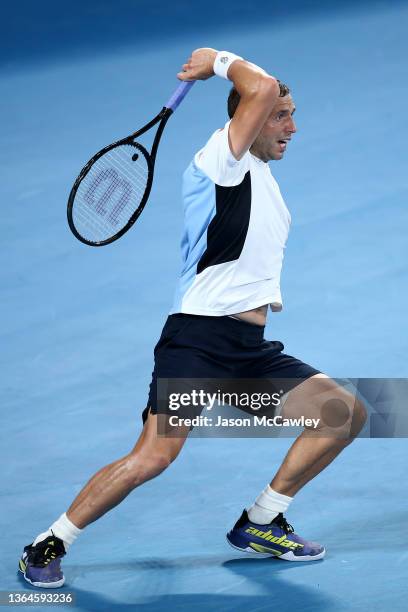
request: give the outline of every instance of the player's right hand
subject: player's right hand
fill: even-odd
[[[178,79],[183,81],[200,80],[206,80],[214,75],[213,67],[216,55],[217,55],[217,50],[210,48],[201,48],[194,50],[191,56],[185,64],[183,64],[182,69],[177,75]]]

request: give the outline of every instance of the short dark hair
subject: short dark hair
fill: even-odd
[[[227,103],[228,113],[229,117],[232,118],[237,108],[240,101],[240,95],[234,86],[230,90]],[[277,79],[279,86],[280,92],[278,97],[283,97],[289,94],[290,90],[288,86]]]

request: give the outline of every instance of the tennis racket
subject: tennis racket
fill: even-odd
[[[103,246],[111,243],[121,237],[135,222],[143,210],[149,197],[153,180],[155,160],[159,143],[165,126],[169,118],[179,105],[191,88],[195,81],[181,83],[157,116],[135,133],[105,147],[95,154],[82,169],[73,186],[68,200],[67,213],[69,227],[77,239],[90,246]],[[136,139],[149,130],[159,123],[150,153]]]

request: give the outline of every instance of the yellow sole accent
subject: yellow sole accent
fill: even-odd
[[[272,548],[266,547],[259,544],[254,543],[250,542],[249,545],[252,548],[256,551],[262,553],[271,553],[279,556],[283,553],[280,551],[276,550]]]

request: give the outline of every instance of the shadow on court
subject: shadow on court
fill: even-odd
[[[155,612],[171,610],[214,610],[249,611],[278,606],[280,610],[288,610],[301,605],[301,609],[306,611],[331,610],[335,600],[320,590],[320,585],[307,586],[294,585],[283,578],[283,574],[301,564],[293,564],[273,559],[238,559],[221,562],[219,558],[210,556],[205,558],[188,557],[173,561],[158,558],[136,559],[132,562],[121,564],[82,565],[76,570],[83,574],[104,572],[125,572],[134,576],[135,598],[132,602],[131,588],[127,593],[128,601],[121,603],[106,597],[67,585],[67,589],[75,592],[77,607],[88,610],[109,610],[116,611],[133,608],[151,610]],[[189,572],[199,590],[200,575],[208,567],[216,567],[218,564],[236,576],[227,587],[218,589],[215,593],[198,592],[193,594],[174,593],[158,597],[140,598],[140,592],[143,591],[144,572],[154,570],[153,585],[149,577],[149,590],[154,589],[154,582],[161,583],[160,572]],[[266,595],[239,595],[234,592],[236,586],[244,584],[249,591],[254,587]],[[321,564],[319,560],[316,564],[316,577],[319,573],[317,567]],[[76,569],[67,567],[67,572],[71,573]]]

